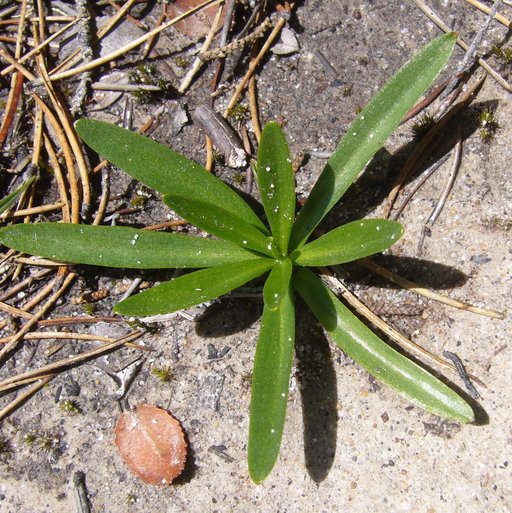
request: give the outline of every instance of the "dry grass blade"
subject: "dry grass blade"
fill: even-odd
[[[43,307],[28,321],[23,326],[13,338],[0,351],[0,366],[4,363],[5,358],[10,352],[14,350],[26,332],[27,333],[37,322],[37,321],[43,317],[55,303],[65,291],[75,277],[75,273],[70,273],[65,277],[61,286],[47,301]]]
[[[149,39],[189,16],[211,5],[215,5],[223,2],[225,0],[209,0],[199,6],[175,18],[167,23],[160,26],[142,36],[141,36],[130,43],[106,56],[98,58],[82,66],[65,71],[53,74],[50,76],[50,80],[53,81],[59,80],[73,76],[105,64],[120,57],[129,51],[141,45]]]
[[[70,189],[71,201],[71,222],[77,224],[79,223],[80,208],[80,198],[75,171],[74,164],[69,144],[62,128],[54,114],[46,104],[34,93],[33,97],[45,114],[45,120],[50,123],[51,127],[55,131],[63,152],[67,170]]]
[[[485,75],[475,81],[475,82],[464,94],[460,101],[455,105],[441,118],[436,123],[432,128],[421,140],[414,150],[409,156],[398,176],[393,187],[390,192],[387,199],[383,215],[388,218],[399,191],[406,179],[425,161],[429,154],[426,150],[432,150],[432,143],[436,137],[440,137],[440,133],[449,120],[451,119],[465,107],[470,100],[474,92],[478,89],[485,79]]]
[[[488,6],[477,0],[464,0],[469,4],[487,14],[488,14],[492,11]],[[497,21],[510,28],[512,24],[512,21],[507,18],[499,13],[495,13],[494,17]]]
[[[0,411],[0,421],[4,418],[20,405],[28,398],[36,392],[54,378],[54,375],[51,375],[44,377],[35,385],[20,395]]]
[[[423,287],[418,286],[417,284],[401,277],[366,258],[358,261],[365,267],[394,283],[406,289],[417,293],[423,296],[462,310],[466,310],[476,314],[498,319],[505,319],[503,314],[489,309],[473,306],[437,293]]]
[[[142,332],[135,330],[128,334],[117,339],[112,339],[107,343],[99,347],[84,352],[77,355],[65,358],[53,363],[34,369],[30,371],[24,372],[0,382],[0,389],[4,390],[7,385],[11,385],[16,386],[19,381],[61,370],[65,368],[93,357],[97,356],[133,341],[142,336]]]
[[[228,116],[230,111],[234,107],[247,83],[253,75],[261,61],[286,22],[285,18],[281,17],[267,39],[257,56],[251,62],[247,72],[237,87],[223,115],[224,117]]]
[[[437,25],[445,32],[452,32],[446,23],[422,0],[414,0],[415,4]],[[512,93],[512,86],[493,68],[482,59],[478,58],[477,60],[481,67],[488,73],[504,88],[508,91]],[[470,48],[462,39],[458,37],[457,42],[461,48],[462,48],[466,51]]]
[[[64,27],[53,34],[20,58],[16,60],[16,63],[20,65],[27,60],[45,48],[55,39],[70,29],[79,19],[75,19]],[[3,76],[14,70],[17,65],[13,63],[5,68],[0,72],[0,75]]]

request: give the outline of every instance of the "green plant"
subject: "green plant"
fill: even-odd
[[[10,208],[17,200],[21,195],[34,181],[34,177],[31,177],[26,183],[21,186],[16,190],[0,200],[0,214],[4,212]]]
[[[269,474],[278,455],[284,423],[294,341],[294,289],[302,296],[331,338],[356,361],[378,378],[421,407],[446,418],[468,423],[474,419],[473,411],[463,399],[443,383],[381,340],[349,311],[308,267],[333,265],[351,261],[382,251],[396,242],[402,233],[402,227],[394,221],[375,219],[352,222],[333,230],[311,242],[307,241],[317,226],[400,122],[404,115],[432,82],[451,55],[455,41],[453,33],[438,38],[409,61],[382,89],[356,119],[327,164],[295,221],[295,190],[291,159],[284,135],[277,123],[270,123],[264,128],[254,169],[268,223],[267,227],[242,198],[221,181],[193,162],[152,140],[103,122],[81,120],[75,125],[79,135],[90,147],[137,179],[163,194],[163,201],[191,223],[220,239],[211,239],[168,233],[154,233],[131,228],[42,223],[7,227],[0,232],[0,242],[21,251],[72,262],[122,268],[202,268],[124,300],[115,307],[118,314],[134,316],[155,315],[183,309],[226,293],[269,271],[263,290],[264,306],[253,371],[248,453],[250,476],[258,483]]]

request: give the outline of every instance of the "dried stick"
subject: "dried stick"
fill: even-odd
[[[484,24],[480,28],[472,41],[457,69],[455,75],[451,79],[441,97],[445,97],[453,90],[457,80],[456,76],[466,71],[468,67],[469,67],[477,48],[488,29],[497,11],[502,4],[503,0],[495,0],[486,20]]]
[[[0,51],[0,55],[6,62],[10,63],[10,67],[14,68],[26,78],[30,81],[35,80],[37,77],[29,70],[21,64],[3,48]]]
[[[143,53],[143,59],[147,59],[153,47],[155,41],[158,35],[155,35],[146,42],[145,47]],[[164,21],[166,17],[167,6],[167,2],[162,2],[162,10],[160,15],[154,27],[155,28],[159,27]]]
[[[324,276],[324,278],[337,288],[341,290],[341,294],[344,299],[367,319],[374,324],[393,340],[411,352],[453,373],[457,373],[457,369],[451,364],[445,361],[416,344],[405,337],[386,323],[371,311],[352,294],[341,281],[333,276],[329,269],[325,268],[320,268]],[[481,385],[486,386],[477,377],[470,376]]]
[[[136,0],[129,0],[118,11],[107,23],[98,30],[96,34],[96,40],[100,41],[131,7]],[[54,69],[51,71],[50,76],[58,72],[65,70],[81,61],[82,48],[79,48],[76,50]]]
[[[408,158],[395,182],[395,183],[388,196],[384,210],[384,217],[388,217],[398,193],[404,182],[418,166],[421,160],[426,158],[426,149],[432,147],[432,142],[435,137],[439,137],[439,134],[449,120],[463,108],[471,98],[472,94],[478,89],[485,79],[485,74],[474,83],[465,93],[458,103],[454,106],[441,118],[436,123],[432,128],[422,139]]]
[[[256,79],[254,75],[250,78],[249,85],[249,102],[251,117],[251,122],[256,139],[259,144],[261,135],[261,129],[259,119],[257,102],[256,83]]]
[[[33,315],[29,313],[13,306],[0,301],[0,310],[6,311],[7,312],[11,315],[17,317],[21,317],[27,319],[31,319]]]
[[[434,10],[429,7],[423,0],[414,0],[417,6],[437,25],[445,32],[452,32],[448,26],[444,22],[437,14]],[[480,65],[486,71],[504,88],[508,91],[512,93],[512,86],[503,77],[481,58],[476,59]],[[466,51],[470,48],[461,38],[457,37],[457,43]]]
[[[55,339],[93,341],[108,343],[112,343],[113,339],[110,337],[106,337],[89,334],[77,333],[59,332],[53,331],[55,332],[31,332],[27,333],[23,336],[23,340],[40,340]],[[14,337],[10,336],[0,338],[0,344],[8,343]],[[140,348],[141,346],[127,342],[126,346]]]
[[[15,384],[19,381],[59,370],[92,357],[97,356],[121,346],[138,338],[142,335],[142,332],[135,330],[120,338],[115,339],[101,346],[70,357],[65,358],[47,365],[28,371],[19,374],[11,377],[1,382],[0,387],[2,388],[8,385]]]
[[[56,134],[63,152],[67,170],[70,189],[71,201],[71,222],[77,224],[79,223],[80,207],[80,199],[74,165],[73,159],[71,155],[71,149],[63,130],[55,116],[46,104],[35,94],[33,94],[33,98],[43,111],[47,120]]]
[[[203,60],[198,57],[197,56],[191,68],[187,73],[182,81],[178,91],[183,94],[189,86],[193,79],[196,74],[203,64]],[[201,49],[200,53],[206,52],[210,46],[214,36],[215,36],[219,22],[223,9],[223,5],[219,5],[217,10],[216,15],[208,34],[205,40]]]
[[[96,226],[102,222],[106,209],[108,203],[110,191],[110,171],[107,165],[102,170],[102,178],[101,183],[102,191],[99,205],[94,217],[93,223],[92,224]]]
[[[21,404],[29,397],[52,380],[55,375],[50,375],[45,377],[35,385],[29,389],[19,396],[0,411],[0,421],[4,418]]]
[[[115,317],[64,317],[62,318],[54,318],[38,321],[38,327],[56,326],[80,324],[96,323],[100,322],[111,323],[118,323],[122,321],[122,319]]]
[[[63,283],[56,293],[53,294],[47,301],[43,307],[36,313],[34,315],[31,320],[27,321],[9,343],[4,346],[0,352],[0,365],[4,363],[4,359],[7,354],[15,348],[25,333],[27,333],[37,322],[42,317],[43,317],[59,298],[70,284],[75,277],[75,273],[69,273],[65,278]]]
[[[69,30],[73,25],[77,23],[78,18],[69,23],[64,27],[58,31],[53,34],[31,50],[18,59],[17,59],[16,63],[20,65],[27,60],[50,44],[53,40],[57,38],[62,34]],[[4,76],[15,69],[15,64],[12,64],[0,71],[0,76]]]
[[[0,147],[2,146],[6,139],[16,111],[17,106],[23,85],[23,76],[21,72],[16,72],[11,79],[11,85],[1,126],[0,127]]]
[[[71,147],[81,179],[82,193],[82,214],[85,218],[90,210],[91,198],[90,183],[88,174],[89,170],[84,157],[83,148],[71,123],[71,117],[64,102],[59,100],[58,96],[52,84],[49,80],[45,62],[41,55],[37,55],[36,59],[43,82],[48,92]]]
[[[358,262],[368,269],[396,284],[406,289],[426,297],[461,310],[465,310],[477,314],[498,319],[504,319],[504,314],[485,308],[476,307],[434,292],[429,289],[422,287],[413,282],[401,277],[377,264],[368,258],[364,258],[358,261]]]
[[[66,187],[59,161],[49,138],[46,134],[43,134],[45,148],[57,182],[61,201],[63,203],[62,214],[63,222],[67,223],[71,222],[69,200]],[[39,106],[36,107],[41,110]]]
[[[50,79],[52,81],[59,80],[70,77],[95,68],[116,59],[131,50],[139,46],[155,35],[161,32],[185,18],[192,15],[208,6],[219,4],[225,0],[207,0],[206,2],[175,18],[167,23],[160,26],[142,36],[141,36],[122,48],[113,52],[106,56],[95,59],[88,63],[78,67],[65,71],[59,73],[51,74]]]
[[[29,216],[33,215],[52,211],[60,209],[66,204],[60,201],[59,202],[52,204],[45,205],[23,209],[16,210],[15,212],[9,213],[11,212],[0,214],[0,219],[5,219],[13,217],[20,217]]]
[[[449,157],[449,154],[443,157],[428,168],[424,171],[422,173],[410,191],[408,192],[399,208],[395,212],[391,217],[393,220],[397,220],[413,196],[420,188],[437,170]]]
[[[260,51],[254,60],[251,61],[247,72],[237,87],[224,113],[224,117],[228,116],[230,110],[233,108],[246,85],[249,80],[254,73],[257,67],[286,22],[285,18],[281,16],[274,28]]]
[[[487,14],[490,14],[491,10],[488,6],[477,0],[464,0],[468,3],[474,7],[482,11]],[[494,19],[501,23],[509,28],[512,26],[512,21],[499,13],[496,12],[494,15]],[[507,3],[506,1],[502,3]]]
[[[32,284],[32,282],[41,278],[52,272],[51,269],[45,269],[24,279],[23,281],[13,286],[3,293],[0,297],[0,301],[4,301],[10,297],[11,297]],[[4,327],[5,326],[1,326],[0,329]]]
[[[446,184],[434,209],[427,220],[426,224],[433,225],[439,216],[453,187],[460,165],[462,152],[462,128],[459,123],[459,131],[457,143],[454,149],[453,161]]]

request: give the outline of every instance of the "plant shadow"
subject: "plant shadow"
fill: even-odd
[[[306,468],[311,478],[317,483],[322,482],[327,476],[329,471],[333,464],[336,450],[337,434],[337,405],[338,401],[337,392],[336,375],[329,341],[310,311],[300,299],[296,304],[297,316],[295,351],[297,362],[297,371],[296,376],[301,396],[302,410],[304,426],[304,448]]]
[[[323,232],[335,226],[363,218],[370,214],[385,201],[394,184],[395,180],[407,159],[421,140],[416,137],[392,154],[384,147],[379,150],[370,161],[362,173],[348,189],[340,200],[321,223],[320,228]],[[479,113],[486,109],[492,111],[496,109],[497,103],[496,99],[473,104],[458,114],[446,124],[442,141],[434,150],[429,158],[410,176],[406,180],[404,185],[409,183],[435,162],[440,160],[452,151],[457,141],[458,125],[463,125],[463,142],[479,129]],[[443,166],[451,166],[449,162]]]
[[[209,307],[198,321],[195,328],[197,334],[202,337],[206,337],[217,338],[235,334],[243,331],[255,323],[262,315],[263,306],[261,298],[257,299],[246,298],[242,299],[230,299],[224,298],[219,300]]]

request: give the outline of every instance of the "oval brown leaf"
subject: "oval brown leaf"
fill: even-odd
[[[162,485],[170,484],[183,470],[185,463],[187,451],[187,445],[180,423],[166,411],[153,405],[139,405],[134,411],[123,413],[118,420],[115,429],[115,443],[123,460],[133,473],[137,474],[143,481],[149,484]]]

